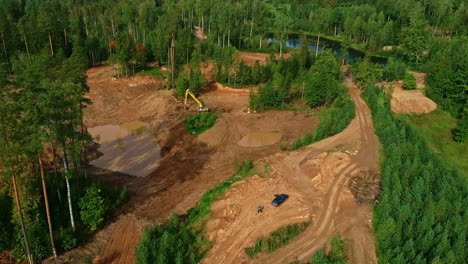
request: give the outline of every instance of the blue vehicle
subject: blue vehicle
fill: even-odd
[[[281,194],[279,195],[275,195],[275,197],[273,201],[272,200],[272,205],[277,207],[279,206],[289,198],[290,197],[286,194]]]

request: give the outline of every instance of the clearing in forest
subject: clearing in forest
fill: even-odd
[[[372,225],[372,205],[379,192],[379,177],[375,174],[378,170],[377,149],[377,140],[375,136],[370,110],[361,98],[359,89],[351,80],[347,79],[348,90],[356,106],[356,117],[344,131],[336,135],[294,152],[282,152],[264,158],[256,162],[259,168],[267,167],[266,172],[234,184],[219,201],[213,204],[212,213],[207,220],[206,231],[214,245],[202,263],[287,263],[295,260],[308,261],[317,250],[327,245],[334,234],[338,233],[349,242],[348,255],[352,263],[376,263],[375,249]],[[265,236],[283,226],[309,220],[313,222],[306,230],[290,241],[288,245],[270,254],[260,254],[251,260],[243,250],[253,245],[259,237]],[[277,193],[287,193],[290,198],[280,207],[271,207],[271,201]],[[257,214],[257,205],[265,205],[263,213]]]
[[[77,263],[85,256],[99,256],[104,263],[134,263],[134,249],[145,227],[156,221],[163,222],[173,213],[184,214],[189,208],[194,207],[203,194],[208,190],[229,178],[235,171],[235,163],[245,160],[256,160],[280,152],[279,144],[290,145],[293,141],[307,133],[312,133],[320,121],[317,116],[289,111],[272,111],[255,114],[248,114],[249,90],[233,89],[211,83],[199,98],[218,116],[214,127],[198,136],[191,135],[183,128],[186,117],[195,113],[195,104],[191,105],[190,110],[185,112],[183,105],[172,97],[172,91],[155,89],[164,81],[158,77],[138,76],[122,79],[113,78],[114,70],[110,65],[90,69],[87,73],[90,91],[86,96],[94,102],[85,111],[85,124],[90,131],[97,127],[112,125],[141,124],[149,125],[151,139],[160,147],[161,157],[155,170],[146,177],[134,177],[110,170],[96,170],[99,178],[109,183],[128,186],[131,199],[116,216],[114,221],[103,229],[97,232],[91,242],[63,254],[58,261],[45,263]],[[257,135],[274,134],[274,138],[264,141],[254,141]],[[117,163],[120,166],[132,161],[132,157],[121,158]],[[144,147],[138,154],[145,155],[149,147]],[[136,130],[135,139],[139,136]]]

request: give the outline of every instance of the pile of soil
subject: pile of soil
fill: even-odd
[[[377,173],[370,171],[361,171],[349,180],[348,187],[358,202],[361,203],[374,204],[378,199],[380,191],[380,177]]]
[[[379,83],[382,85],[386,87],[386,88],[393,87],[393,90],[391,102],[391,107],[394,112],[399,113],[412,113],[419,114],[428,113],[434,111],[437,107],[436,103],[431,100],[432,99],[427,98],[422,90],[425,86],[425,81],[426,75],[423,73],[410,72],[416,77],[417,89],[413,90],[405,90],[402,88],[403,82],[401,81],[396,81],[389,83],[385,82]]]

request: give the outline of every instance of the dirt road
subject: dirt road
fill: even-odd
[[[369,171],[376,172],[378,168],[377,151],[377,140],[374,133],[370,110],[360,96],[359,88],[348,77],[346,81],[349,92],[356,106],[356,117],[343,132],[295,152],[274,154],[261,160],[258,164],[267,164],[271,169],[271,175],[264,175],[237,184],[219,201],[213,205],[213,213],[208,220],[207,227],[214,246],[202,263],[287,263],[295,260],[308,261],[315,251],[327,245],[334,234],[338,233],[349,242],[349,255],[351,263],[376,263],[375,250],[371,220],[372,216],[372,208],[370,204],[358,204],[348,187],[348,182],[355,177],[359,177]],[[282,226],[297,222],[304,221],[311,218],[312,223],[306,230],[295,238],[286,246],[270,254],[264,254],[250,260],[244,252],[244,248],[252,246],[258,237],[264,236]],[[278,209],[269,205],[275,193],[289,193],[290,199]],[[260,204],[265,206],[265,213],[257,215],[255,209]]]

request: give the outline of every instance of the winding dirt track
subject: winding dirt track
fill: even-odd
[[[209,234],[215,244],[203,263],[287,263],[295,260],[308,261],[316,250],[327,246],[332,236],[338,233],[348,241],[348,254],[351,263],[376,263],[375,250],[371,221],[372,215],[371,205],[362,205],[357,203],[347,187],[349,179],[364,171],[374,171],[378,170],[377,143],[372,122],[370,110],[360,96],[360,89],[347,77],[346,82],[350,94],[356,106],[356,117],[342,133],[316,143],[299,151],[288,153],[279,153],[265,158],[263,162],[270,165],[275,176],[271,178],[254,177],[236,185],[218,202],[213,205],[213,216],[208,221],[208,228],[215,226],[214,231]],[[282,226],[302,221],[312,218],[312,224],[302,233],[295,238],[287,245],[270,254],[261,254],[253,259],[249,259],[244,252],[244,248],[252,246],[257,238],[266,235]],[[281,192],[289,193],[291,198],[279,208],[272,208],[268,205],[271,200],[272,194]],[[357,146],[355,155],[349,155],[341,152],[323,153],[341,146],[353,144]],[[259,204],[267,204],[265,213],[256,216],[254,207]],[[315,173],[307,169],[312,162],[316,162]],[[253,185],[248,188],[243,186],[247,184]]]

